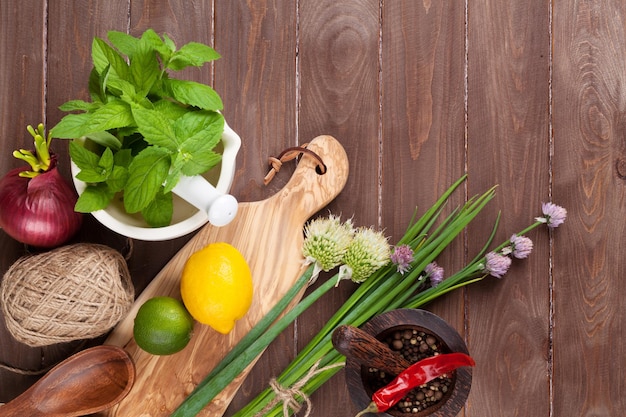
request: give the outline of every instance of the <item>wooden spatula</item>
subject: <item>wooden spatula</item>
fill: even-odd
[[[310,142],[307,148],[319,155],[328,169],[321,175],[316,168],[319,162],[307,155],[302,157],[291,178],[282,190],[266,200],[240,204],[237,216],[229,225],[220,228],[206,225],[182,248],[160,272],[138,298],[130,313],[114,330],[104,344],[123,346],[131,355],[136,365],[136,379],[133,389],[123,401],[102,415],[123,417],[134,416],[168,416],[227,353],[271,308],[293,284],[305,269],[301,252],[304,223],[338,195],[346,183],[349,170],[347,156],[341,144],[331,136],[319,136]],[[182,269],[189,256],[209,243],[222,241],[232,244],[244,255],[251,269],[254,283],[254,297],[252,305],[246,316],[237,322],[234,330],[225,336],[204,325],[196,324],[192,340],[183,351],[167,356],[153,356],[139,349],[132,338],[133,321],[139,307],[152,296],[167,295],[180,298],[179,281]],[[208,406],[201,414],[213,417],[222,415],[253,365],[247,369]]]

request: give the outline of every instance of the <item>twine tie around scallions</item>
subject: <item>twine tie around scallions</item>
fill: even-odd
[[[306,405],[306,411],[303,417],[309,417],[311,413],[311,400],[301,389],[309,381],[317,375],[331,369],[344,366],[344,362],[336,363],[320,368],[319,369],[320,360],[318,360],[305,376],[290,387],[286,388],[280,385],[276,379],[272,378],[269,383],[276,396],[263,410],[255,415],[255,417],[260,417],[280,403],[282,403],[284,417],[289,417],[292,411],[297,413],[301,410],[303,405]],[[296,397],[300,397],[303,403],[301,404]]]

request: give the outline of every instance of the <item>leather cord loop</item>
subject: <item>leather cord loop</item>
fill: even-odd
[[[311,150],[306,147],[309,144],[304,144],[301,146],[285,148],[277,157],[269,157],[268,161],[270,166],[270,170],[264,179],[264,184],[268,185],[281,168],[283,163],[290,161],[297,158],[302,155],[308,155],[316,159],[318,166],[318,173],[325,174],[327,169],[321,157]]]

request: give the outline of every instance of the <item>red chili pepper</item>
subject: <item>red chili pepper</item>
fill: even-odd
[[[475,362],[471,357],[463,353],[449,353],[428,357],[413,364],[396,377],[392,382],[375,392],[372,397],[372,401],[367,408],[359,413],[356,417],[360,416],[366,413],[375,413],[384,412],[396,404],[403,398],[414,388],[426,383],[437,377],[463,366],[474,366]]]

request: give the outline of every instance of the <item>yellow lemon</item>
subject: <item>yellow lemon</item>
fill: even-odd
[[[210,326],[220,333],[227,334],[234,328],[235,321],[243,317],[251,306],[253,292],[253,286],[251,273],[248,265],[242,254],[234,247],[227,243],[220,242],[210,244],[190,256],[186,262],[182,274],[180,288],[183,301],[190,314],[199,322]]]

